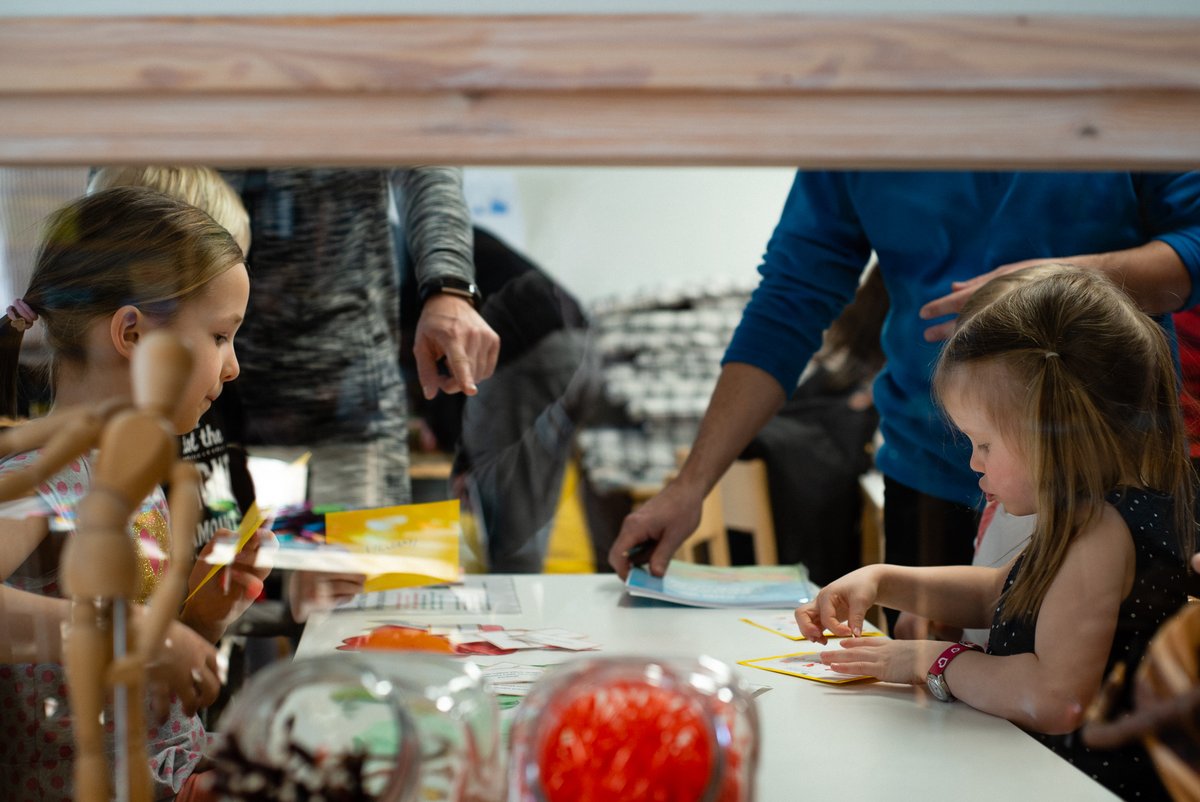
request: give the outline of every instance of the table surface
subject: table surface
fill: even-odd
[[[797,642],[740,621],[743,611],[643,605],[630,599],[616,576],[564,574],[513,576],[522,607],[519,614],[483,614],[358,611],[315,616],[307,625],[296,654],[297,659],[330,652],[346,638],[393,619],[439,623],[494,623],[512,627],[560,627],[588,635],[606,655],[627,654],[659,657],[708,655],[729,663],[746,682],[771,687],[757,699],[762,732],[761,756],[757,780],[759,802],[790,802],[810,793],[828,793],[833,800],[920,800],[946,794],[977,800],[1009,800],[1050,792],[1056,800],[1112,800],[1116,797],[1007,721],[958,703],[935,702],[925,689],[886,683],[864,683],[836,686],[740,666],[736,661],[824,648],[805,641]],[[471,657],[482,666],[499,661],[543,665],[577,658],[571,653],[530,650],[500,657]]]

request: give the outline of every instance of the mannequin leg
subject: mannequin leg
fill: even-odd
[[[104,751],[104,729],[101,721],[105,694],[104,680],[111,653],[111,622],[108,612],[91,600],[77,600],[71,604],[71,622],[65,645],[65,663],[75,745],[74,772],[74,797],[77,802],[109,802],[112,798],[112,787],[109,776],[110,768]]]

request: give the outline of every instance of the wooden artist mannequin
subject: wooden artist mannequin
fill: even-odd
[[[178,447],[172,420],[192,367],[191,353],[177,337],[161,329],[144,334],[131,356],[132,406],[108,402],[93,409],[73,410],[10,430],[0,437],[0,454],[43,447],[41,458],[31,468],[0,479],[0,499],[11,499],[32,489],[71,460],[98,447],[89,490],[77,508],[77,530],[65,545],[59,569],[64,592],[70,601],[70,619],[64,650],[75,745],[74,788],[76,802],[108,802],[114,797],[104,745],[103,709],[109,686],[113,688],[119,754],[125,754],[124,767],[118,766],[119,796],[137,802],[151,802],[152,786],[146,754],[146,667],[161,647],[166,629],[177,614],[184,596],[193,555],[193,538],[199,516],[198,475],[193,467],[177,460]],[[170,563],[139,616],[132,605],[140,586],[138,550],[129,530],[130,520],[146,497],[162,483],[170,483]]]

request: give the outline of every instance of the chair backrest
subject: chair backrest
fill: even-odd
[[[777,565],[776,537],[771,506],[766,463],[760,459],[735,461],[716,486],[720,492],[725,527],[752,535],[756,565]]]
[[[704,501],[700,523],[694,533],[685,541],[676,554],[677,559],[694,562],[697,557],[696,546],[707,544],[709,562],[714,565],[730,565],[728,529],[750,534],[753,539],[755,562],[760,565],[777,565],[777,551],[765,461],[757,459],[735,461]],[[686,455],[681,453],[678,457],[681,464]]]
[[[688,562],[698,562],[699,554],[697,550],[703,544],[707,549],[707,563],[716,566],[730,566],[731,562],[727,532],[724,520],[721,494],[717,488],[704,499],[700,521],[696,530],[682,543],[674,558]]]

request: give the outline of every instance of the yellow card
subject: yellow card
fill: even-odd
[[[370,592],[422,585],[456,582],[460,580],[459,549],[462,533],[460,522],[460,503],[456,500],[333,513],[326,514],[326,543],[345,545],[357,551],[372,553],[419,558],[426,569],[421,573],[387,573],[368,576],[364,591]]]
[[[260,511],[255,501],[247,511],[237,531],[237,541],[234,554],[240,553],[250,538],[265,522],[265,517]],[[184,600],[185,605],[199,590],[219,572],[223,565],[214,565],[201,581]]]
[[[800,632],[798,624],[793,613],[787,613],[752,615],[740,617],[742,621],[751,625],[783,636],[795,641],[807,640]],[[864,627],[860,637],[870,637],[881,636],[884,634],[867,623],[864,623]],[[842,637],[827,629],[822,633],[827,637],[838,638]]]
[[[738,664],[824,683],[841,684],[876,679],[867,675],[844,674],[835,671],[820,661],[820,652],[806,652],[740,661]]]

